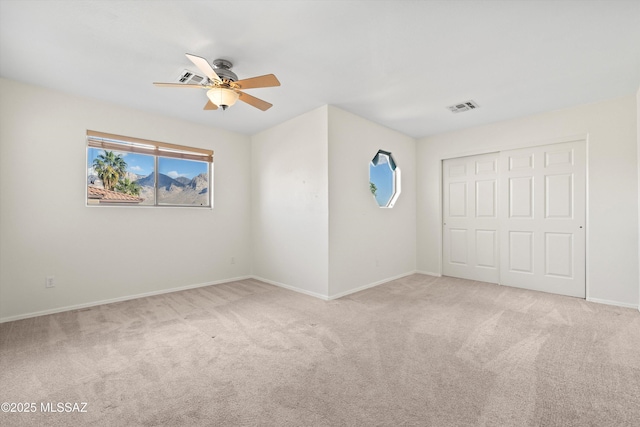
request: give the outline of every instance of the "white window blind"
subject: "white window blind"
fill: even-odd
[[[199,161],[213,163],[213,151],[205,149],[184,146],[162,142],[124,136],[89,130],[87,130],[87,141],[89,147],[98,148],[106,150],[112,150],[159,156]]]

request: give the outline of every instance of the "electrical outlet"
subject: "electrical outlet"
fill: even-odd
[[[45,282],[45,286],[46,288],[50,288],[55,287],[55,281],[54,276],[47,276]]]

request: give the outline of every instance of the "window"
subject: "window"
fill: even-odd
[[[369,173],[370,181],[369,188],[375,200],[379,207],[388,208],[392,208],[400,194],[400,170],[397,166],[390,152],[379,150],[369,164]]]
[[[211,185],[213,151],[117,135],[108,134],[89,130],[87,134],[87,205],[169,206],[212,207]]]

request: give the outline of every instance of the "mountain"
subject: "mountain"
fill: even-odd
[[[202,174],[198,175],[191,180],[189,186],[195,190],[200,194],[204,194],[208,188],[209,184],[206,172]]]
[[[132,172],[127,171],[124,176],[124,178],[128,178],[131,181],[137,181],[142,178],[144,178],[144,176],[143,175],[139,175]]]
[[[184,176],[180,176],[176,178],[175,179],[175,180],[185,185],[189,185],[190,184],[192,180]]]
[[[164,174],[158,174],[158,181],[159,179],[157,194],[159,204],[176,205],[193,205],[191,206],[206,205],[209,203],[209,184],[206,172],[205,173],[197,176],[192,179],[181,177],[174,179]],[[154,184],[155,174],[152,173],[147,176],[138,176],[137,183],[142,187],[140,196],[146,200],[141,204],[154,204],[155,193]]]
[[[163,174],[159,174],[158,189],[163,188],[169,191],[172,187],[175,188],[184,188],[185,184],[168,176]],[[138,183],[142,186],[154,187],[155,173],[152,173],[145,177],[137,180]]]

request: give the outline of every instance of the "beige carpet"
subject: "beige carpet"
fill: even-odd
[[[456,279],[414,275],[328,303],[253,280],[249,280],[13,322],[0,325],[0,402],[36,402],[37,413],[0,413],[0,425],[147,426],[159,425],[380,426],[640,426],[640,313],[634,310],[595,304],[576,299]],[[86,413],[41,413],[43,403],[56,407],[57,403],[87,403]]]

